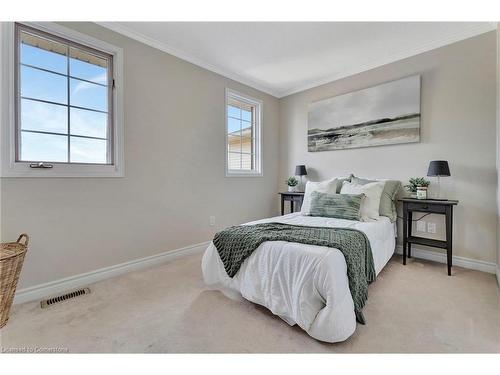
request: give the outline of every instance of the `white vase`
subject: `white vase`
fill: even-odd
[[[297,190],[297,186],[288,186],[288,192],[296,192]]]

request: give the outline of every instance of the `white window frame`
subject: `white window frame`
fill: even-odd
[[[16,161],[16,142],[15,103],[16,99],[15,86],[15,26],[13,22],[3,23],[0,35],[2,68],[0,81],[1,87],[1,133],[2,137],[1,148],[1,177],[124,177],[124,145],[123,102],[123,52],[121,48],[57,24],[46,22],[41,23],[35,22],[21,22],[19,23],[42,31],[107,53],[113,56],[113,77],[114,81],[112,138],[113,164],[49,163],[53,165],[51,169],[30,168],[30,162]]]
[[[263,103],[262,101],[241,93],[229,88],[226,88],[225,93],[225,123],[224,127],[225,131],[225,173],[226,177],[256,177],[263,176],[262,161],[262,125]],[[249,171],[243,170],[230,170],[229,167],[228,157],[229,153],[228,144],[228,104],[230,98],[247,103],[250,105],[255,106],[255,123],[254,127],[255,137],[254,151],[255,155],[255,168]]]

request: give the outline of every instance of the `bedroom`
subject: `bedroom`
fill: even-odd
[[[45,348],[72,353],[500,353],[500,323],[498,220],[498,24],[484,21],[450,22],[89,22],[28,22],[42,17],[15,17],[2,23],[2,124],[1,243],[14,242],[24,232],[29,240],[8,320],[0,332],[3,353]],[[6,258],[2,260],[11,277],[16,277]],[[9,300],[2,289],[2,302]]]

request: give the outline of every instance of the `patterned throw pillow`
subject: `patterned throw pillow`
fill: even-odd
[[[337,179],[328,180],[319,182],[315,182],[307,181],[301,209],[301,215],[310,215],[310,206],[311,196],[312,192],[317,191],[323,193],[328,193],[333,194],[337,192],[338,186],[339,183]]]
[[[360,212],[362,200],[366,196],[363,194],[356,195],[344,194],[331,194],[314,191],[311,196],[310,216],[316,216],[337,218],[351,220],[360,220]]]

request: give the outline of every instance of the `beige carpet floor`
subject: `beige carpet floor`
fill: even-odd
[[[354,335],[345,342],[333,344],[321,343],[311,338],[296,326],[291,327],[264,308],[248,302],[235,302],[218,292],[205,290],[200,269],[201,255],[193,255],[154,268],[128,274],[91,285],[92,294],[43,309],[35,302],[14,306],[9,324],[0,331],[0,343],[4,352],[12,348],[65,348],[72,352],[219,352],[258,353],[277,352],[281,353],[430,352],[500,352],[500,296],[494,275],[454,267],[453,276],[448,278],[445,265],[414,259],[406,266],[402,266],[400,257],[395,255],[369,290],[369,299],[364,311],[367,322],[366,326],[359,325]]]

